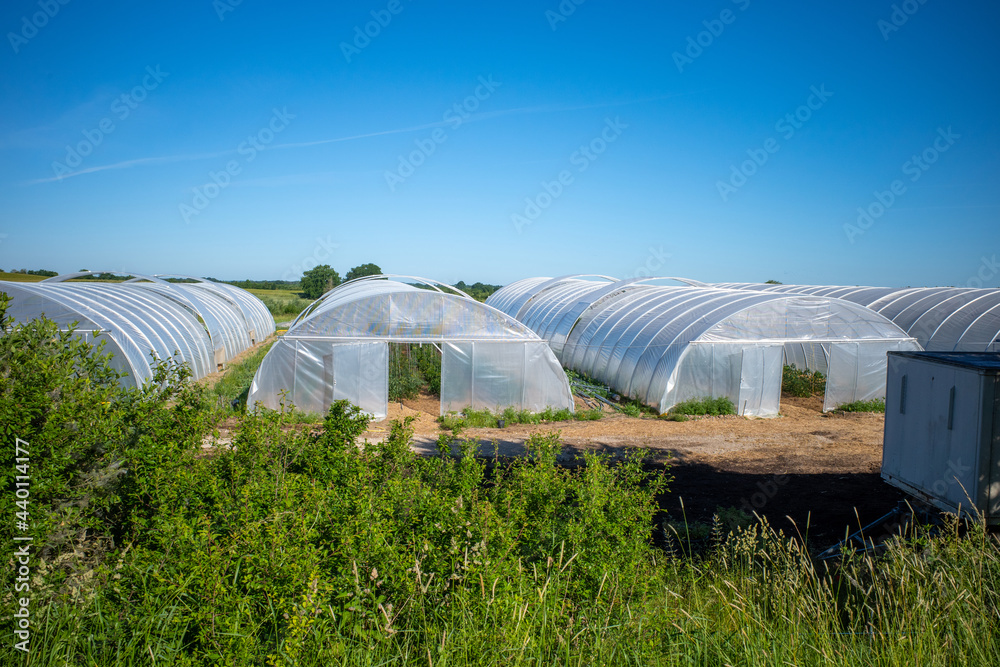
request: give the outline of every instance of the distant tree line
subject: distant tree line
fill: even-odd
[[[34,275],[46,277],[51,277],[59,275],[56,271],[44,270],[30,270],[22,268],[23,269],[13,269],[7,273],[17,274]],[[0,272],[4,272],[1,268]]]
[[[382,275],[381,267],[373,263],[365,263],[349,270],[343,279],[336,270],[329,265],[320,265],[304,272],[302,279],[298,281],[276,280],[222,280],[211,277],[204,278],[213,282],[230,284],[244,289],[300,291],[307,298],[315,299],[343,283],[357,278],[374,275]],[[459,280],[453,287],[466,293],[479,301],[484,301],[502,286],[476,282],[471,285]],[[123,276],[104,274],[96,274],[81,277],[76,280],[121,281],[131,279],[131,275]],[[20,269],[9,271],[13,273],[50,277],[59,275],[57,271]],[[189,278],[165,278],[170,282],[192,282]],[[423,284],[418,287],[428,287]]]
[[[374,275],[383,275],[380,267],[373,263],[366,263],[349,270],[342,281],[340,275],[329,265],[320,265],[304,272],[301,282],[301,290],[304,296],[314,299],[318,298],[328,291],[338,286],[342,283],[359,278]]]
[[[493,285],[477,282],[472,285],[468,285],[464,281],[460,281],[450,286],[467,294],[480,302],[485,302],[487,298],[499,289],[501,285]],[[437,286],[419,283],[416,283],[415,286],[421,289],[427,289],[429,290],[438,289]]]
[[[284,290],[297,291],[301,289],[301,281],[272,280],[253,280],[252,279],[223,281],[212,277],[207,277],[206,280],[233,285],[245,289],[270,290]]]
[[[491,295],[502,287],[501,285],[486,284],[478,282],[468,286],[464,281],[460,281],[453,286],[468,294],[478,301],[484,302]]]

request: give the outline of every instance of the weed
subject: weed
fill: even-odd
[[[621,406],[621,412],[627,416],[635,418],[640,418],[642,415],[642,410],[638,406],[633,403],[627,403]]]
[[[884,398],[876,398],[869,400],[856,401],[840,405],[835,410],[839,412],[863,412],[884,413],[886,404]]]
[[[783,367],[782,380],[782,392],[797,397],[809,397],[815,395],[822,395],[825,391],[826,379],[823,373],[797,369],[793,363]]]
[[[711,416],[728,415],[735,415],[736,411],[735,407],[730,399],[726,397],[694,399],[679,403],[674,406],[668,411],[667,415],[685,415],[698,416],[707,415]]]
[[[488,409],[477,410],[467,407],[460,415],[452,412],[439,417],[438,421],[444,428],[449,429],[456,433],[466,428],[497,428],[502,421],[504,425],[527,424],[540,424],[575,420],[582,421],[593,421],[600,420],[604,414],[599,410],[583,410],[575,413],[566,408],[560,409],[555,409],[548,407],[537,413],[526,410],[519,410],[509,407],[495,412]]]
[[[225,373],[215,384],[209,392],[219,404],[241,410],[245,409],[250,386],[257,371],[264,358],[275,342],[271,341],[260,346],[253,354],[238,362],[228,364]]]

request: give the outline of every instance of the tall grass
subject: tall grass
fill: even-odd
[[[310,299],[301,297],[300,293],[284,290],[248,290],[259,298],[269,310],[277,323],[293,320],[306,308],[314,302]]]
[[[273,345],[274,341],[263,344],[251,355],[238,362],[228,364],[223,376],[212,386],[209,395],[215,397],[217,403],[223,406],[231,406],[234,402],[241,406],[245,406],[249,389],[255,374],[267,353]]]

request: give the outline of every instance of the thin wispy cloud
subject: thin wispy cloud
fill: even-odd
[[[54,176],[26,181],[21,185],[30,186],[65,180],[83,175],[142,166],[210,159],[238,153],[236,148],[230,150],[207,153],[137,158],[104,165],[98,165],[59,176]],[[473,114],[462,120],[463,124],[493,119],[506,116],[574,111],[588,109],[622,106],[694,94],[701,91],[683,93],[631,100],[570,106],[560,105],[548,105],[529,107],[521,107]],[[299,142],[292,142],[261,147],[261,151],[270,150],[303,148],[358,140],[376,137],[420,131],[453,125],[455,120],[441,120],[434,122],[361,134]]]
[[[105,165],[99,165],[83,169],[63,175],[43,178],[24,182],[23,185],[29,186],[63,180],[87,174],[111,170],[130,168],[137,166],[190,161],[215,158],[236,153],[236,149],[207,153],[138,158]]]

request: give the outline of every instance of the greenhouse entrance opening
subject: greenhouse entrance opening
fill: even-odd
[[[400,402],[407,399],[411,400],[416,399],[422,394],[433,396],[440,401],[442,365],[440,347],[433,343],[389,343],[388,390],[388,401],[393,402]]]

